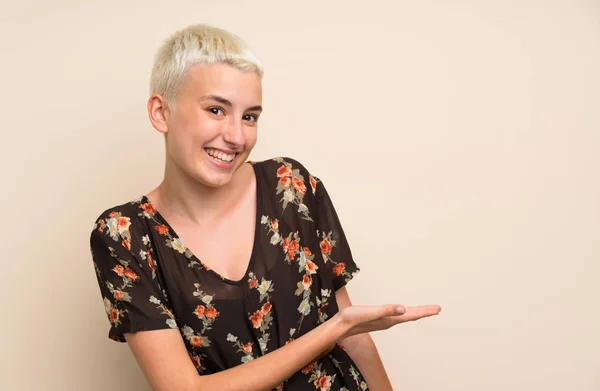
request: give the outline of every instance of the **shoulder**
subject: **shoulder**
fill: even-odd
[[[289,181],[291,185],[297,188],[309,187],[312,191],[314,193],[316,186],[319,181],[318,177],[303,164],[303,163],[296,159],[291,157],[280,156],[260,161],[253,162],[254,167],[269,180],[280,183],[285,183]]]
[[[117,242],[129,249],[131,248],[132,237],[135,238],[141,237],[146,234],[144,220],[151,216],[152,211],[147,210],[153,207],[144,202],[144,197],[140,198],[104,209],[96,218],[92,226],[91,236],[91,240],[99,239],[105,242]]]
[[[119,218],[124,225],[125,220],[132,221],[142,217],[144,211],[143,204],[143,197],[117,205],[112,206],[103,210],[97,217],[94,224],[94,228],[97,228],[101,221],[107,222],[109,220],[113,220],[119,223]]]
[[[306,166],[296,159],[288,157],[276,157],[264,161],[255,163],[255,168],[259,178],[259,183],[263,200],[268,199],[272,209],[271,210],[278,214],[288,210],[287,216],[297,215],[303,220],[314,221],[313,215],[318,207],[318,198],[321,191],[319,190],[319,181],[309,170]]]

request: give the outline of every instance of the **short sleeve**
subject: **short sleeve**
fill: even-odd
[[[178,328],[171,310],[167,308],[167,304],[159,284],[156,271],[156,264],[147,237],[133,239],[131,234],[132,222],[130,218],[122,215],[121,212],[112,212],[98,219],[90,236],[90,249],[97,278],[106,313],[110,323],[109,338],[121,342],[125,342],[124,334],[145,330]],[[134,256],[136,250],[139,255]]]
[[[322,181],[316,177],[308,175],[314,199],[314,212],[313,216],[317,230],[317,237],[327,272],[333,283],[334,291],[338,290],[346,285],[360,270],[353,258],[352,253],[333,203]]]

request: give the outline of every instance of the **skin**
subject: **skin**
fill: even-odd
[[[237,237],[246,238],[238,248],[230,249],[213,268],[225,277],[236,280],[242,277],[247,267],[240,259],[248,259],[253,233],[249,227],[254,225],[254,205],[256,189],[252,169],[246,161],[257,140],[257,121],[262,109],[262,89],[260,77],[254,73],[245,73],[225,64],[198,64],[187,71],[172,112],[161,95],[152,95],[148,102],[148,114],[154,129],[165,135],[166,153],[165,176],[161,184],[147,195],[152,203],[170,222],[192,252],[202,259],[213,259],[217,249],[223,250],[223,239],[237,229]],[[394,304],[374,306],[353,306],[346,288],[336,291],[336,298],[340,311],[330,319],[289,344],[245,364],[211,375],[199,376],[189,357],[179,331],[171,329],[135,332],[125,335],[128,344],[153,390],[161,391],[214,390],[272,390],[289,377],[329,351],[337,343],[341,343],[355,362],[373,391],[386,391],[392,388],[374,343],[368,333],[388,329],[398,324],[436,315],[442,310],[437,305],[410,307]],[[204,149],[208,147],[237,154],[231,167],[221,168],[213,164]],[[216,232],[204,242],[194,240],[193,233],[210,231]],[[218,243],[211,250],[210,243]]]

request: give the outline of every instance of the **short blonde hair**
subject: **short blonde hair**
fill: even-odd
[[[225,30],[204,24],[195,24],[173,33],[161,46],[156,53],[150,79],[150,95],[159,94],[165,99],[169,108],[174,111],[174,103],[179,91],[180,85],[187,69],[196,64],[203,63],[207,64],[224,63],[246,72],[254,72],[263,78],[263,68],[255,54],[246,42],[239,37]]]

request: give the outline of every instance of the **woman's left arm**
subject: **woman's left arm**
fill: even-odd
[[[345,339],[340,342],[357,366],[368,385],[371,391],[392,391],[393,389],[384,367],[383,363],[380,357],[375,344],[373,340],[369,334],[365,333],[352,336]],[[349,295],[345,287],[343,287],[336,291],[336,299],[339,310],[352,305]]]

